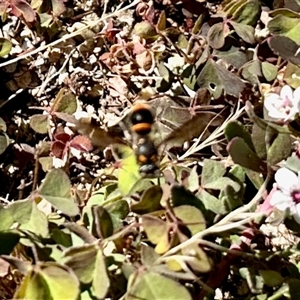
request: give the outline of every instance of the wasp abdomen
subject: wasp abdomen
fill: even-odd
[[[147,138],[140,138],[137,144],[136,153],[136,154],[140,163],[156,163],[158,159],[158,155],[157,150],[152,140],[151,140]]]
[[[140,170],[139,168],[140,173],[145,175],[154,174],[158,169],[157,163],[158,159],[158,154],[157,149],[154,144],[152,140],[147,136],[147,138],[140,138],[136,146],[136,153],[137,161],[140,166]]]

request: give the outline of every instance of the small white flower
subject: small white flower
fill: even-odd
[[[180,73],[180,70],[182,70],[185,64],[185,58],[177,54],[176,54],[173,56],[169,57],[167,62],[166,65],[172,72]]]
[[[280,95],[273,93],[268,93],[265,97],[264,105],[268,112],[269,117],[276,119],[282,120],[285,122],[289,120],[294,120],[296,114],[299,113],[300,105],[300,86],[294,92],[291,87],[286,85],[281,88]]]
[[[288,214],[292,215],[296,222],[300,224],[300,174],[296,175],[295,173],[290,170],[286,168],[280,168],[275,174],[275,178],[277,185],[278,190],[274,192],[271,198],[270,203],[272,206],[277,208],[278,210],[286,212]]]

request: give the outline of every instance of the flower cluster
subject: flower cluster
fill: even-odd
[[[296,222],[300,224],[300,172],[296,175],[294,172],[284,167],[278,170],[275,174],[275,178],[276,184],[274,184],[275,191],[273,192],[270,200],[270,204],[278,210],[286,213],[286,215],[292,215]]]
[[[300,112],[300,87],[293,91],[291,87],[286,85],[281,88],[280,94],[274,93],[269,93],[265,96],[264,105],[268,113],[268,116],[279,121],[286,122],[290,121],[295,119],[296,115]]]

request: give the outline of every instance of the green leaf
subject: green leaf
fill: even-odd
[[[248,0],[241,0],[239,1],[228,1],[226,2],[225,0],[223,11],[226,12],[228,20],[231,16],[232,16],[235,11],[244,3]]]
[[[70,181],[68,177],[64,171],[60,169],[54,169],[47,174],[43,182],[38,191],[39,194],[49,202],[56,208],[60,210],[65,214],[70,216],[74,216],[79,214],[79,210],[78,206],[74,201],[74,200],[71,196],[71,186]]]
[[[46,113],[45,115],[41,114],[35,114],[37,115],[33,115],[30,119],[30,124],[31,128],[37,132],[42,134],[46,134],[48,132],[49,122],[49,117]]]
[[[199,196],[201,199],[206,209],[215,213],[215,214],[219,214],[223,215],[227,213],[228,212],[224,204],[221,200],[220,200],[203,189],[202,189],[199,194]]]
[[[97,253],[95,267],[92,285],[92,290],[97,299],[104,299],[106,295],[108,292],[110,285],[110,281],[106,265],[105,258],[103,254],[101,249],[99,249]]]
[[[278,134],[268,150],[267,155],[267,160],[270,165],[274,165],[279,162],[287,158],[291,153],[291,147],[286,146],[291,144],[291,139],[290,135],[286,134]]]
[[[203,204],[199,198],[197,197],[183,186],[177,185],[175,185],[171,187],[171,203],[172,203],[174,207],[184,205],[189,205],[193,206],[197,208],[207,217],[207,213]]]
[[[199,232],[204,230],[206,227],[206,222],[204,217],[201,211],[198,209],[192,206],[186,205],[181,205],[183,206],[178,206],[173,209],[176,217],[180,219],[187,227],[190,231],[192,235],[194,235]]]
[[[6,122],[0,117],[0,132],[3,131],[1,132],[6,132],[7,130]]]
[[[205,188],[207,184],[212,183],[223,176],[226,172],[226,168],[224,164],[221,162],[213,160],[205,159],[203,163],[203,168],[201,178],[201,185]]]
[[[220,98],[220,97],[224,92],[237,98],[238,98],[240,94],[244,89],[245,85],[238,76],[229,71],[223,66],[216,63],[211,59],[208,59],[204,67],[201,72],[197,78],[197,83],[200,88],[207,88],[216,99]]]
[[[263,75],[261,69],[261,62],[257,60],[252,60],[244,65],[241,69],[241,74],[244,79],[247,80],[253,84],[260,84],[260,82],[259,77],[260,79]]]
[[[227,177],[221,177],[212,182],[205,184],[204,188],[209,189],[218,190],[222,190],[229,186],[230,186],[235,190],[233,191],[238,192],[239,191],[241,187],[240,184],[231,179]]]
[[[162,78],[162,80],[161,81],[157,81],[157,88],[158,92],[165,92],[169,90],[173,83],[174,77],[173,73],[165,66],[164,62],[159,62],[157,66],[159,74]]]
[[[145,38],[147,40],[152,40],[156,38],[158,36],[155,28],[150,22],[146,21],[141,21],[143,22],[136,23],[133,30],[135,34],[141,38]]]
[[[86,245],[68,248],[65,252],[62,259],[63,263],[72,269],[80,281],[80,282],[84,284],[88,284],[92,282],[94,275],[96,260],[98,249],[95,244],[89,244],[91,245]]]
[[[300,280],[298,279],[292,278],[287,280],[288,287],[290,298],[291,300],[295,300],[299,299],[300,295]]]
[[[266,159],[267,155],[267,148],[265,139],[266,131],[266,130],[262,128],[256,123],[254,123],[252,127],[252,132],[251,137],[252,135],[252,140],[255,141],[254,145],[255,151],[260,158],[262,159]]]
[[[247,56],[245,52],[244,52],[238,47],[232,45],[229,49],[222,49],[222,51],[216,50],[213,51],[213,55],[238,69],[239,69],[243,66],[249,61],[249,57]]]
[[[0,255],[10,255],[12,252],[14,248],[18,243],[20,239],[20,235],[17,233],[11,231],[9,232],[0,232],[0,238],[1,242],[0,247]]]
[[[230,121],[227,125],[224,132],[227,140],[228,142],[234,138],[235,137],[239,137],[243,139],[252,150],[256,149],[255,148],[250,134],[248,131],[240,122],[236,121]]]
[[[144,243],[141,243],[141,259],[143,264],[149,267],[151,267],[156,261],[160,256],[161,255],[157,254],[153,248],[153,247],[150,246]]]
[[[0,38],[0,57],[3,57],[10,53],[10,52],[12,48],[12,44],[9,40],[4,38]]]
[[[46,172],[50,171],[53,167],[53,157],[47,156],[49,157],[39,157],[39,159],[38,160],[41,165],[44,172]]]
[[[48,287],[44,279],[40,274],[33,271],[31,271],[26,275],[21,284],[15,293],[13,298],[16,299],[38,299],[51,300],[54,298],[52,298]]]
[[[228,176],[231,178],[233,177],[241,183],[244,183],[245,179],[245,171],[242,167],[238,165],[233,165],[235,166],[232,166]]]
[[[260,1],[256,0],[247,0],[235,10],[233,14],[231,19],[233,21],[247,25],[255,26],[260,17],[261,13],[261,6]]]
[[[131,276],[136,276],[138,277],[130,288],[125,299],[128,300],[144,299],[159,300],[168,300],[172,299],[181,300],[192,300],[191,296],[187,289],[177,281],[173,280],[169,278],[153,272],[149,272],[142,274],[134,274]]]
[[[82,245],[81,243],[83,242],[88,243],[92,243],[96,241],[97,239],[89,233],[88,229],[86,227],[82,226],[77,223],[73,222],[66,222],[68,223],[64,223],[63,226],[71,231],[71,233],[75,233],[72,236],[73,239],[77,237],[79,237],[75,240],[78,241],[78,244],[72,244],[75,245]],[[88,227],[90,225],[89,223]]]
[[[225,38],[229,33],[230,30],[227,24],[225,23],[216,23],[210,28],[207,35],[208,43],[212,48],[217,49],[221,48],[224,46],[225,42]]]
[[[146,233],[149,240],[154,244],[158,244],[164,235],[168,230],[168,226],[167,226],[166,222],[165,222],[159,218],[149,215],[144,215],[142,218],[142,225]]]
[[[158,19],[156,26],[156,27],[158,31],[162,31],[166,29],[166,15],[165,11],[161,11],[161,12]]]
[[[32,207],[29,221],[20,225],[19,228],[23,230],[27,230],[33,233],[38,236],[43,237],[47,237],[49,232],[48,226],[48,222],[47,217],[43,212],[38,209],[36,204],[35,201],[31,201],[31,203]],[[22,240],[23,243],[27,244],[23,238]]]
[[[79,282],[72,270],[65,266],[60,265],[52,262],[42,263],[40,273],[44,280],[51,294],[51,299],[68,299],[73,300],[71,299],[77,300],[80,291],[79,286]],[[35,299],[33,298],[28,298],[29,299]]]
[[[235,191],[233,187],[229,185],[228,185],[223,189],[221,191],[219,196],[219,200],[223,203],[222,204],[225,208],[227,213],[231,212],[232,211],[238,207],[243,205],[243,201],[242,201],[244,189],[240,188],[240,190],[239,192]]]
[[[262,177],[261,174],[256,172],[249,169],[245,169],[245,172],[247,176],[250,180],[257,190],[259,190],[262,185],[264,181],[263,175]]]
[[[295,89],[300,86],[300,67],[292,63],[288,62],[288,64],[287,64],[284,72],[284,76],[283,78],[285,82],[293,88]]]
[[[14,221],[19,223],[22,224],[29,222],[30,218],[31,218],[33,206],[32,202],[34,202],[30,199],[23,199],[25,200],[20,200],[10,203],[7,208],[9,210],[12,217]]]
[[[255,43],[255,35],[254,37],[255,30],[252,26],[241,23],[233,22],[235,21],[230,21],[230,23],[234,29],[237,35],[245,41],[246,43],[253,44]]]
[[[203,249],[196,244],[194,244],[190,246],[183,249],[182,252],[185,255],[189,256],[187,263],[194,271],[204,273],[209,272],[211,269],[212,265],[211,261],[207,255],[203,250]]]
[[[230,155],[235,163],[241,165],[241,166],[252,170],[258,172],[262,173],[266,173],[267,167],[265,163],[259,158],[255,152],[251,150],[244,140],[241,138],[237,137],[235,138],[234,138],[228,143],[227,150]]]
[[[269,82],[274,81],[277,75],[278,69],[277,71],[277,66],[274,65],[268,62],[262,62],[261,64],[262,72],[267,81]]]
[[[289,16],[281,13],[276,15],[269,22],[268,20],[267,26],[271,34],[275,35],[280,35],[288,38],[295,42],[296,44],[300,44],[300,37],[299,33],[300,29],[300,16],[297,14],[291,15]]]
[[[6,150],[10,143],[10,140],[7,134],[3,132],[1,133],[0,134],[0,155]]]
[[[148,213],[162,209],[162,207],[160,203],[160,201],[162,197],[162,190],[160,186],[155,185],[145,190],[140,200],[137,204],[133,204],[131,207],[132,211],[139,214],[143,214]]]
[[[116,160],[121,160],[121,166],[118,171],[118,186],[120,190],[123,195],[127,195],[131,192],[133,192],[133,189],[141,177],[139,173],[139,168],[133,149],[127,146],[119,144],[114,144],[112,147],[113,154]]]
[[[284,278],[278,272],[271,270],[260,270],[258,271],[260,275],[263,279],[264,284],[270,287],[275,287],[280,285],[284,282]]]
[[[51,108],[52,108],[52,112],[64,113],[68,114],[72,114],[76,112],[77,108],[77,101],[75,95],[71,92],[65,88],[62,88],[57,95]]]
[[[112,235],[114,230],[113,225],[111,218],[109,214],[105,208],[101,206],[93,206],[92,209],[93,217],[92,232],[94,236],[98,236],[100,238],[106,238]]]
[[[14,222],[14,220],[9,209],[5,208],[4,208],[0,206],[0,221],[1,219],[0,226],[0,231],[2,231],[9,230],[13,224]]]
[[[193,192],[198,190],[199,188],[199,176],[197,172],[197,166],[195,166],[191,171],[188,177],[188,189]]]
[[[123,228],[124,224],[123,223],[125,218],[126,218],[130,211],[129,205],[127,201],[125,200],[119,200],[117,201],[107,205],[105,205],[105,208],[110,216],[111,220],[113,226],[112,227],[114,231],[116,231],[121,228]]]
[[[280,56],[284,59],[294,64],[299,65],[300,65],[300,53],[296,54],[299,48],[299,47],[298,43],[294,41],[290,38],[285,36],[272,36],[268,41],[270,47],[276,54]],[[300,20],[298,22],[300,25]]]
[[[296,173],[300,172],[300,160],[298,156],[294,154],[292,156],[288,157],[286,161],[286,165],[285,166]]]

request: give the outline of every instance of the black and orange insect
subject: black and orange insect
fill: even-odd
[[[151,135],[153,128],[154,119],[153,114],[149,105],[142,102],[138,102],[132,107],[130,114],[131,130],[135,137],[135,143],[134,148],[137,161],[139,165],[139,171],[142,176],[154,176],[159,174],[158,159],[158,152],[156,147],[152,139]]]

